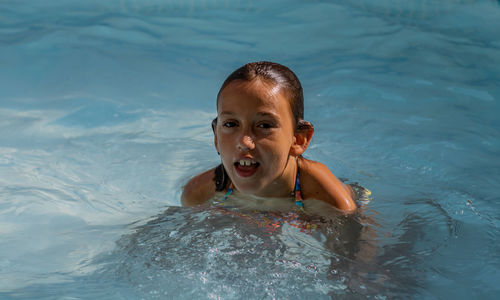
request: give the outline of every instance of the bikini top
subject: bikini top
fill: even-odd
[[[301,194],[301,190],[299,178],[299,172],[298,163],[297,166],[297,171],[295,185],[293,193],[293,195],[295,199],[295,203],[302,211],[304,208],[303,199]],[[233,191],[234,185],[231,183],[226,193],[222,198],[222,201],[224,201],[230,196]]]

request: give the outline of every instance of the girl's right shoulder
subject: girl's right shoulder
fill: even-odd
[[[197,175],[188,181],[188,182],[184,187],[183,192],[181,198],[181,202],[183,206],[194,206],[199,205],[204,203],[210,199],[215,195],[215,186],[214,179],[215,169],[211,169],[209,170]]]

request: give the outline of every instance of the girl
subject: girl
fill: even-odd
[[[223,199],[235,194],[243,194],[269,198],[293,198],[297,207],[304,208],[303,200],[314,199],[323,201],[345,213],[350,213],[356,210],[352,189],[338,180],[325,165],[302,157],[310,142],[314,132],[312,124],[303,120],[303,94],[301,85],[295,74],[285,66],[270,62],[253,62],[245,65],[233,72],[224,82],[217,96],[217,117],[212,123],[215,147],[221,157],[222,163],[217,167],[200,174],[191,179],[185,187],[182,196],[182,204],[187,207],[204,203],[215,196],[217,192],[225,192]]]

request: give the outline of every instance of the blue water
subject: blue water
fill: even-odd
[[[500,118],[500,36],[500,4],[496,1],[350,1],[62,1],[5,1],[0,1],[0,279],[0,298],[76,299],[171,298],[229,299],[234,298],[409,298],[496,299],[500,293],[500,228]],[[215,115],[215,96],[222,81],[234,68],[252,60],[273,60],[293,68],[303,83],[306,100],[305,115],[317,128],[306,157],[323,162],[338,176],[351,183],[358,182],[372,191],[372,200],[358,217],[314,220],[321,228],[304,232],[286,222],[274,231],[212,208],[204,210],[179,208],[181,187],[192,175],[218,164],[209,124]]]

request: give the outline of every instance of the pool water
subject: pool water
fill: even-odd
[[[0,245],[0,299],[35,298],[42,299],[259,298],[269,299],[324,298],[407,298],[496,299],[500,293],[500,200],[500,73],[499,2],[490,0],[419,1],[271,1],[131,1],[4,1],[0,2]],[[274,60],[290,67],[301,79],[305,94],[305,116],[317,129],[306,157],[325,163],[340,179],[371,189],[371,200],[357,216],[324,218],[312,216],[291,217],[283,213],[225,210],[219,207],[179,208],[182,186],[191,176],[216,165],[219,159],[213,145],[210,123],[215,115],[215,97],[222,82],[231,71],[248,61]]]

